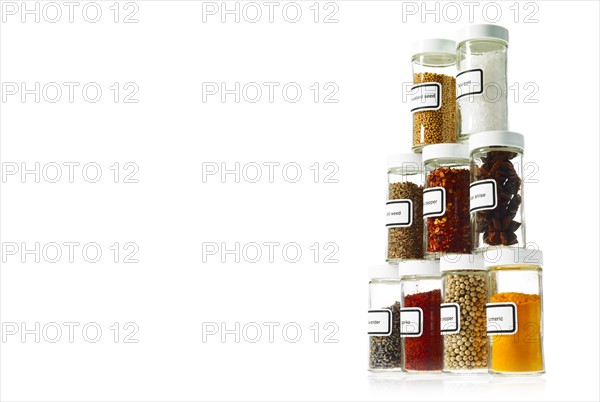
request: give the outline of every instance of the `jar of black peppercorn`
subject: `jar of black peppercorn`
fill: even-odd
[[[470,164],[467,146],[462,144],[436,144],[425,146],[423,150],[423,159],[425,170],[425,187],[423,195],[424,237],[424,249],[426,259],[439,258],[442,253],[453,253],[462,254],[471,252],[471,235],[469,207],[469,183],[470,175],[469,168]]]
[[[525,234],[523,187],[523,161],[524,139],[522,135],[514,132],[504,131],[489,131],[475,134],[470,137],[469,144],[471,159],[470,207],[471,214],[473,251],[482,251],[489,246],[503,246],[524,247],[526,243]]]

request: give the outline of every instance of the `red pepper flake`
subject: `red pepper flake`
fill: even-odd
[[[404,307],[418,307],[422,309],[423,313],[423,331],[421,337],[408,337],[404,338],[404,369],[411,371],[441,371],[443,367],[443,337],[440,331],[440,306],[442,299],[440,290],[431,291],[404,296]]]
[[[427,251],[431,253],[441,252],[450,253],[471,253],[470,212],[470,173],[468,169],[450,168],[443,167],[430,172],[427,177],[427,188],[438,187],[446,188],[446,212],[443,216],[427,218]]]

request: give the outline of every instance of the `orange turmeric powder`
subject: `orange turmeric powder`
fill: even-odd
[[[517,307],[517,332],[513,335],[496,335],[492,336],[491,357],[491,370],[499,372],[512,372],[516,373],[539,372],[544,370],[543,364],[541,330],[540,326],[541,320],[541,301],[539,295],[510,292],[496,294],[491,296],[491,302],[514,302]]]

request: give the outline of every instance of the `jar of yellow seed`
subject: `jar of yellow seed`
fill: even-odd
[[[455,42],[447,39],[425,39],[417,42],[413,45],[412,65],[413,73],[413,86],[409,95],[411,113],[413,113],[413,148],[414,152],[421,152],[423,145],[442,143],[455,143],[457,139],[456,112],[456,83],[455,79],[456,59]]]
[[[489,371],[493,374],[538,375],[544,373],[542,290],[542,250],[536,249],[497,247],[487,249],[484,255],[489,277],[489,302],[487,306],[487,332],[490,337],[490,358]]]

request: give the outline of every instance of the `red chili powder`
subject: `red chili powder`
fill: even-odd
[[[405,296],[404,301],[404,307],[418,307],[422,309],[423,313],[423,331],[421,337],[404,337],[404,343],[405,369],[413,371],[441,371],[443,367],[443,337],[440,332],[440,306],[442,299],[440,289],[427,292],[419,293]]]

